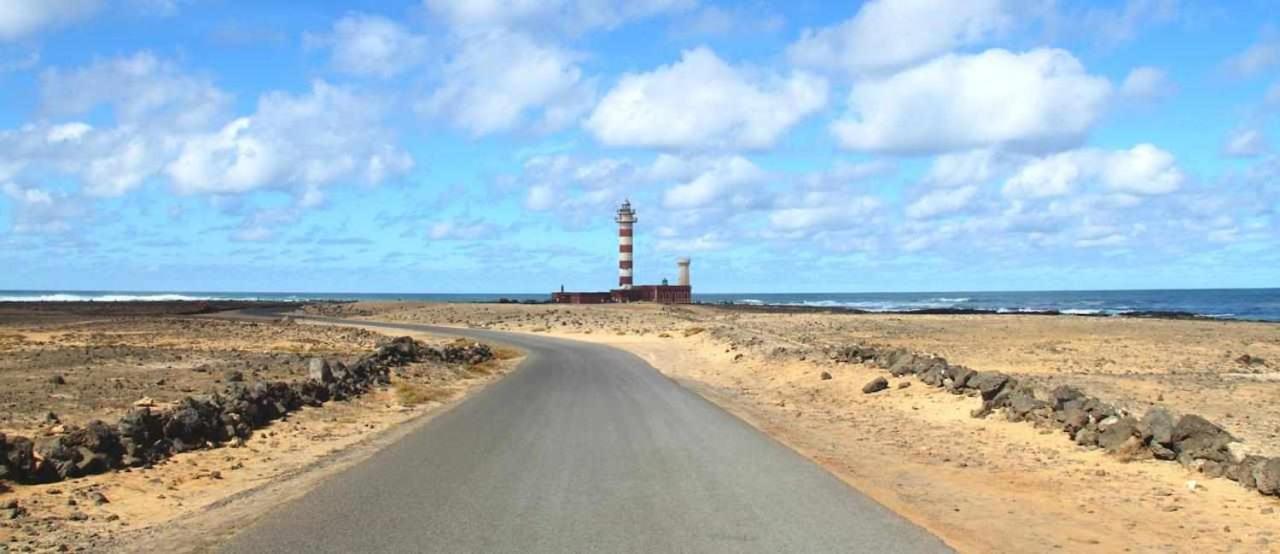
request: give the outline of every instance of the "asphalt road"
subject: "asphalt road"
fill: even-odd
[[[227,552],[944,552],[948,548],[936,538],[850,488],[819,467],[693,393],[672,382],[634,355],[599,345],[506,333],[395,325],[400,328],[500,341],[526,349],[530,354],[520,368],[364,462],[333,477],[298,500],[278,508],[224,545]]]

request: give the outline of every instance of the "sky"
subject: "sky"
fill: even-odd
[[[543,292],[555,289],[604,290],[617,284],[616,206],[628,197],[636,208],[636,283],[675,279],[675,258],[688,255],[697,292],[818,292],[1280,287],[1280,13],[1272,0],[971,0],[716,2],[709,0],[401,0],[397,1],[5,0],[0,3],[0,289],[328,292]]]

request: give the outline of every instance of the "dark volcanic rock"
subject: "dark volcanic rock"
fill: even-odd
[[[889,373],[896,377],[915,373],[915,362],[916,356],[909,353],[903,353],[900,355],[890,357],[894,360],[888,368]]]
[[[977,371],[967,379],[966,386],[979,391],[983,399],[989,401],[1008,383],[1009,377],[1002,373]]]
[[[1280,496],[1280,458],[1273,458],[1257,464],[1253,467],[1253,476],[1256,487],[1259,492],[1267,495]]]
[[[958,392],[965,388],[968,381],[976,372],[973,370],[963,366],[949,365],[942,371],[945,378],[944,384],[951,392]]]
[[[1018,388],[1010,393],[1006,407],[1008,411],[1009,419],[1013,421],[1020,421],[1031,419],[1035,411],[1049,408],[1049,405],[1045,402],[1036,398],[1033,390],[1029,388]]]
[[[1090,447],[1097,446],[1099,437],[1097,430],[1090,426],[1081,429],[1074,435],[1074,440],[1078,445]]]
[[[1247,455],[1240,463],[1229,466],[1226,475],[1228,478],[1237,482],[1242,486],[1248,489],[1257,489],[1256,475],[1258,470],[1268,462],[1267,458],[1261,456],[1251,455]]]
[[[1063,385],[1055,388],[1051,394],[1053,402],[1053,408],[1057,411],[1062,410],[1065,405],[1070,402],[1075,402],[1078,404],[1087,397],[1082,392],[1074,387]]]
[[[1138,421],[1131,417],[1125,417],[1104,427],[1098,437],[1098,445],[1103,448],[1109,451],[1117,451],[1131,437],[1138,436]]]
[[[830,373],[826,371],[822,371],[820,375],[820,379],[823,380],[828,380],[832,379],[832,375]]]
[[[865,394],[869,394],[882,391],[888,388],[888,381],[883,377],[877,377],[862,387],[862,392]]]
[[[1230,456],[1227,445],[1235,439],[1224,430],[1200,416],[1192,414],[1188,414],[1179,419],[1173,430],[1171,438],[1173,444],[1172,449],[1178,454],[1178,458],[1185,466],[1195,459],[1203,459],[1221,462],[1230,462]]]
[[[1175,418],[1167,409],[1158,406],[1150,408],[1143,417],[1140,426],[1141,435],[1152,443],[1167,447],[1173,446],[1173,436],[1175,425]]]

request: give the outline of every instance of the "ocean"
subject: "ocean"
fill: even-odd
[[[1280,321],[1280,288],[1261,289],[1114,290],[1108,291],[1060,291],[853,293],[723,293],[694,294],[695,302],[756,305],[801,306],[839,308],[872,312],[894,312],[920,310],[940,311],[1043,312],[1096,316],[1162,312],[1180,313],[1211,318]],[[408,300],[438,302],[489,302],[505,299],[521,301],[546,301],[548,294],[484,293],[447,294],[379,293],[326,293],[74,291],[0,291],[0,301],[131,301],[210,300],[312,301],[323,300]]]

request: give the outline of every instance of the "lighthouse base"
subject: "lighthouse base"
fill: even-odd
[[[691,286],[671,285],[638,285],[630,288],[625,288],[614,289],[608,292],[554,292],[551,299],[553,303],[574,304],[586,304],[648,302],[664,304],[691,304]]]

